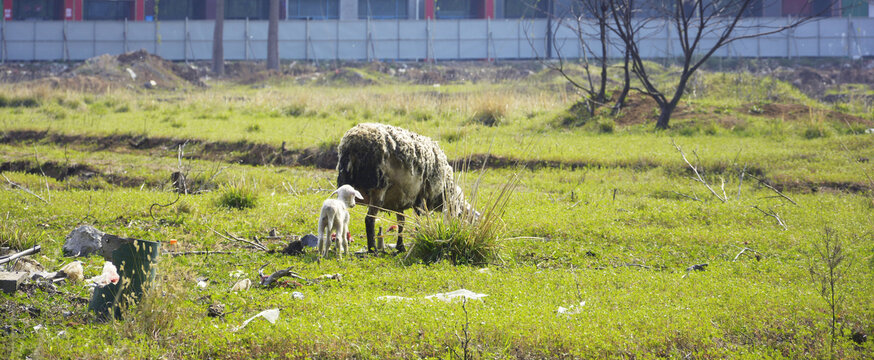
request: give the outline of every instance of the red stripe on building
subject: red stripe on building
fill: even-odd
[[[4,18],[6,20],[12,20],[12,14],[13,0],[3,0]]]
[[[425,19],[435,19],[435,0],[425,0]]]
[[[488,19],[494,19],[494,13],[495,15],[494,6],[494,0],[484,0],[484,14],[483,18]]]

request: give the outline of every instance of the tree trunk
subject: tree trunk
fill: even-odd
[[[213,72],[218,76],[224,75],[223,37],[224,6],[224,0],[218,0],[216,3],[216,15],[213,40]]]
[[[629,51],[628,49],[625,50],[624,65],[624,84],[621,92],[617,99],[617,100],[613,107],[611,114],[614,116],[618,114],[622,107],[624,107],[625,100],[630,90],[630,75],[629,66],[630,56]]]
[[[267,69],[279,70],[278,31],[279,7],[279,0],[270,0],[268,29],[267,60]]]
[[[607,18],[606,9],[602,7],[600,10],[601,12],[599,21],[601,48],[601,71],[599,88],[596,99],[600,103],[604,104],[607,100],[606,95],[607,67],[607,33],[606,24]]]

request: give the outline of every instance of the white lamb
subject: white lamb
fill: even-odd
[[[331,194],[338,194],[338,199],[328,199],[324,201],[318,221],[319,257],[326,257],[331,244],[331,234],[336,232],[337,244],[337,254],[338,258],[342,259],[341,253],[345,252],[348,256],[348,227],[350,220],[350,215],[347,209],[355,206],[355,198],[363,199],[362,195],[350,185],[343,185]]]

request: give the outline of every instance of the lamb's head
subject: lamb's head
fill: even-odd
[[[345,184],[347,185],[343,185],[333,192],[332,195],[337,194],[339,200],[346,204],[346,206],[350,208],[354,207],[356,203],[355,198],[363,200],[363,197],[361,193],[353,188],[351,185]]]
[[[481,214],[473,208],[473,206],[465,200],[464,194],[460,186],[456,185],[454,186],[450,186],[446,191],[448,196],[446,196],[449,202],[448,207],[449,211],[455,216],[465,216],[472,215],[474,219],[478,219]]]

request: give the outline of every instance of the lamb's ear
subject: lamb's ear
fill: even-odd
[[[355,190],[354,189],[354,194],[355,198],[362,200],[364,199],[362,195],[359,191]]]

